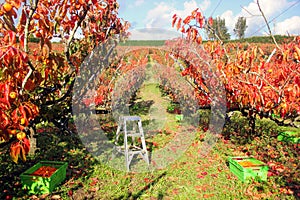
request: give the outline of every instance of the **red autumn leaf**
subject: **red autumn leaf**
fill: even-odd
[[[198,37],[197,37],[196,41],[198,44],[202,44],[202,37],[200,36]]]
[[[26,160],[26,155],[27,155],[26,151],[22,145],[20,148],[20,158],[23,159],[21,160],[25,162]]]
[[[5,129],[7,128],[10,123],[9,117],[1,110],[0,111],[0,129],[4,130]]]
[[[204,172],[200,173],[198,173],[197,176],[197,178],[201,179],[204,178],[205,175],[201,174]]]
[[[209,17],[208,21],[208,25],[213,26],[213,18],[211,17]]]
[[[68,192],[68,196],[73,196],[73,190],[69,190]]]
[[[149,183],[151,180],[148,178],[144,178],[144,182],[147,183]]]
[[[196,20],[199,24],[200,28],[202,28],[204,23],[204,19],[201,13],[199,11],[196,16]]]
[[[10,147],[10,155],[12,159],[15,163],[18,163],[18,159],[21,149],[20,143],[16,141],[12,143]]]
[[[192,18],[191,16],[187,16],[184,20],[183,23],[186,24],[190,23],[190,22]]]
[[[179,194],[179,190],[180,189],[176,188],[172,190],[172,194],[177,195]]]
[[[182,20],[180,17],[177,23],[177,27],[176,27],[178,31],[180,29]]]
[[[196,16],[199,9],[200,8],[196,8],[196,9],[192,11],[192,16]]]
[[[216,174],[212,174],[210,175],[214,178],[217,178],[219,176]]]
[[[13,0],[15,1],[10,1],[10,4],[16,8],[19,9],[21,5],[21,1],[19,0]]]
[[[295,82],[300,88],[300,77],[298,76],[296,76],[295,78]]]
[[[181,27],[181,28],[180,32],[185,33],[186,33],[186,31],[184,27]]]
[[[24,47],[24,38],[25,40],[24,34],[21,34],[19,37],[21,47],[25,48]]]
[[[22,144],[22,145],[24,149],[26,156],[29,152],[30,148],[30,142],[28,138],[27,140],[26,136],[24,139],[23,137]]]
[[[156,142],[152,142],[152,144],[154,147],[158,147],[158,143]]]
[[[8,32],[9,36],[9,45],[12,46],[16,43],[16,33],[12,31],[10,31]]]
[[[2,97],[0,99],[0,107],[4,110],[6,110],[10,108],[11,107],[9,95],[11,90],[9,84],[7,83],[3,83],[1,84],[0,82],[0,91],[2,95],[1,95]],[[2,103],[2,107],[1,105]]]
[[[90,178],[91,181],[90,186],[94,186],[95,185],[99,182],[98,178]]]
[[[198,33],[199,32],[195,29],[192,29],[192,40],[196,40]]]
[[[208,173],[205,171],[201,173],[203,176],[206,176]]]
[[[176,15],[174,15],[172,22],[172,26],[173,28],[177,20],[178,19]]]
[[[26,83],[24,88],[29,91],[33,91],[35,89],[36,85],[33,80],[29,79],[28,79]]]
[[[214,194],[205,194],[204,193],[203,198],[210,198],[214,196]]]

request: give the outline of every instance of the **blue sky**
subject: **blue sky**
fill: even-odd
[[[252,36],[263,35],[267,35],[267,29],[258,9],[256,2],[258,0],[175,0],[119,0],[120,5],[120,9],[119,13],[121,17],[128,21],[132,24],[131,30],[132,34],[132,39],[165,39],[171,37],[177,33],[174,28],[171,28],[171,22],[173,14],[176,13],[183,17],[187,16],[193,10],[198,7],[204,14],[204,16],[208,17],[212,16],[214,18],[218,16],[225,19],[226,26],[234,39],[233,28],[239,16],[246,17],[247,23],[246,37]],[[300,0],[259,0],[261,6],[268,20],[271,21],[270,26],[272,30],[275,34],[288,35],[286,34],[296,35],[300,35]]]
[[[171,27],[172,16],[176,13],[183,18],[190,14],[194,9],[199,8],[203,13],[205,17],[220,17],[225,19],[226,25],[233,39],[235,38],[233,31],[234,26],[239,16],[246,17],[248,27],[245,33],[246,37],[262,35],[267,35],[267,30],[266,25],[259,11],[256,2],[258,0],[118,0],[120,5],[119,16],[130,22],[132,26],[130,31],[132,34],[132,39],[169,39],[180,35],[181,34]],[[268,20],[271,21],[270,26],[274,34],[289,35],[300,35],[300,0],[259,0],[262,8]],[[4,0],[0,0],[0,4],[4,2]],[[205,33],[203,33],[202,37],[206,37]]]

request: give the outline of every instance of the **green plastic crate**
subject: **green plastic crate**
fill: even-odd
[[[294,144],[300,143],[300,140],[299,133],[292,131],[286,131],[281,133],[280,133],[277,138],[278,141],[282,141],[296,143]]]
[[[229,163],[230,171],[236,175],[241,181],[246,182],[252,179],[257,179],[261,181],[267,181],[268,167],[265,163],[254,158],[248,157],[229,157],[229,160],[228,158]],[[246,166],[248,167],[242,166],[240,163],[243,161],[251,162],[252,166]]]
[[[36,164],[30,168],[20,175],[22,185],[23,189],[27,189],[29,194],[42,194],[51,193],[57,185],[64,181],[66,177],[66,171],[68,164],[67,162],[49,161],[40,161],[40,162]],[[35,176],[31,174],[33,173],[42,166],[49,166],[57,168],[57,170],[49,177]]]

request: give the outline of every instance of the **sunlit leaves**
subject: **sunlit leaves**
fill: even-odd
[[[26,161],[26,155],[28,154],[30,147],[30,143],[29,141],[25,136],[22,140],[16,141],[11,144],[10,149],[10,155],[12,159],[17,164],[20,157],[23,161]]]
[[[193,10],[191,14],[187,16],[183,19],[176,14],[173,15],[172,20],[172,27],[175,27],[176,25],[176,29],[185,34],[186,34],[187,38],[197,42],[199,44],[203,43],[202,42],[202,37],[199,31],[199,29],[206,28],[206,25],[212,25],[213,21],[211,17],[207,20],[202,14],[199,10],[198,8],[194,10]]]
[[[299,62],[300,52],[299,48],[300,44],[300,38],[296,36],[295,41],[282,45],[283,52],[275,52],[275,54],[267,53],[271,46],[261,45],[260,46],[254,45],[232,44],[234,43],[223,45],[219,42],[206,42],[203,46],[206,51],[211,57],[214,63],[221,74],[220,78],[223,82],[227,92],[228,109],[244,109],[251,110],[254,114],[267,117],[273,114],[279,115],[283,118],[291,117],[294,118],[299,115],[300,99],[299,87],[300,79]],[[177,30],[184,30],[188,39],[201,44],[202,40],[200,33],[201,29],[212,25],[213,21],[211,17],[207,20],[197,8],[188,16],[183,21],[179,23],[180,16],[174,15],[172,25],[176,26]],[[197,82],[200,91],[205,88],[202,84],[201,79],[203,78],[201,73],[196,73],[192,70],[195,66],[188,62],[195,58],[183,58],[187,65],[186,69],[182,71],[182,75],[190,77]],[[198,98],[202,105],[210,102],[205,100],[209,96],[197,95]],[[182,50],[182,46],[174,47],[173,54],[176,55],[178,49]]]

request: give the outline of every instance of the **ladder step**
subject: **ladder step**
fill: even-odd
[[[127,134],[127,136],[134,137],[143,137],[143,134],[139,133],[134,133],[132,134]]]
[[[129,147],[129,151],[139,151],[144,150],[142,148],[134,145]]]
[[[124,121],[139,121],[142,119],[138,116],[126,116],[122,117]]]

